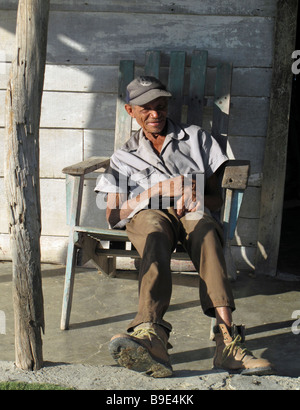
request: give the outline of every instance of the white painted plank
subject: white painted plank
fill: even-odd
[[[0,10],[0,28],[1,50],[0,59],[2,62],[8,61],[12,61],[13,56],[16,54],[16,43],[15,39],[16,21],[16,11],[6,11]]]
[[[47,236],[67,236],[69,233],[69,228],[66,223],[66,198],[65,179],[41,179],[40,183],[41,187],[41,198],[42,220],[42,235]],[[105,217],[105,209],[98,209],[96,201],[97,196],[94,190],[96,183],[96,179],[86,179],[84,185],[81,218],[81,224],[87,226],[91,226],[103,228],[107,228],[107,223]]]
[[[269,99],[264,97],[259,98],[237,97],[233,97],[231,100],[231,104],[229,126],[229,135],[234,136],[247,136],[262,137],[266,136],[267,130],[267,123],[269,112]]]
[[[243,218],[247,218],[254,219],[259,218],[260,214],[260,201],[261,189],[260,187],[256,187],[248,186],[245,191],[240,211],[240,217]]]
[[[5,130],[4,128],[0,128],[0,177],[3,177],[4,175],[4,169],[5,151],[4,145],[5,137]]]
[[[8,233],[8,226],[7,209],[7,205],[5,189],[4,178],[2,177],[0,177],[0,233]]]
[[[233,246],[234,245],[241,246],[256,246],[258,230],[258,227],[259,219],[255,219],[239,218],[237,227],[234,238],[232,241]]]
[[[115,122],[115,114],[116,98],[115,94],[75,93],[45,92],[43,96],[41,122],[41,127],[45,128],[98,129],[113,130]],[[229,135],[234,136],[255,136],[262,137],[266,135],[268,113],[269,101],[267,98],[235,97],[231,99],[232,108],[231,106],[229,128]],[[0,91],[0,127],[4,127],[5,115],[5,91]],[[211,120],[212,116],[209,108],[205,110],[205,115],[207,119]]]
[[[10,62],[5,62],[5,59],[6,57],[5,53],[0,50],[0,89],[2,90],[6,90],[7,88],[8,81],[9,77],[9,73],[11,64]]]
[[[256,248],[254,247],[244,247],[232,246],[231,249],[232,255],[235,262],[238,270],[253,271],[255,268],[255,264]]]
[[[84,159],[94,156],[98,156],[102,157],[111,156],[114,151],[114,130],[84,130]]]
[[[79,65],[75,66],[65,65],[51,65],[47,64],[45,72],[44,90],[53,91],[89,92],[116,93],[118,85],[118,66],[101,66]]]
[[[7,260],[11,260],[10,242],[9,235],[6,233],[0,233],[0,261]]]
[[[75,66],[61,65],[48,65],[46,67],[44,90],[49,91],[60,91],[113,93],[117,93],[118,79],[118,66],[99,66],[79,65]],[[272,70],[265,68],[233,68],[232,91],[231,96],[269,97],[270,93],[271,80]],[[208,67],[207,74],[206,95],[213,96],[214,92],[216,69]],[[167,84],[167,69],[161,68],[161,80]],[[189,88],[188,79],[189,69],[186,69],[186,82],[185,93],[188,94]],[[6,89],[7,80],[3,80],[1,85],[1,74],[0,77],[0,88]],[[136,75],[142,74],[142,68],[136,67]],[[1,62],[0,64],[0,74],[1,72]],[[6,71],[4,66],[3,71]]]
[[[69,232],[68,226],[66,224],[66,198],[65,179],[41,179],[40,182],[41,211],[42,225],[42,235],[68,236]]]
[[[46,68],[44,86],[44,91],[58,91],[104,93],[117,93],[118,66],[80,65],[53,65],[47,64]],[[245,97],[268,97],[270,93],[272,70],[267,68],[233,68],[232,90],[231,95]],[[208,66],[207,73],[206,96],[214,96],[214,89],[216,69]],[[0,63],[0,90],[6,90],[9,76],[10,63]],[[167,84],[167,68],[161,68],[161,80]],[[185,94],[188,94],[188,84],[189,68],[186,71],[186,81]],[[140,75],[144,72],[141,67],[136,67],[136,75]]]
[[[60,171],[69,164],[77,163],[83,159],[83,130],[65,129],[40,129],[40,174],[41,178],[64,178],[64,174]],[[5,156],[4,145],[5,129],[0,127],[0,177],[4,177],[4,164]]]
[[[114,129],[116,104],[116,96],[112,94],[84,93],[75,93],[45,92],[43,95],[41,119],[41,127],[49,128],[96,129]]]
[[[230,135],[228,139],[227,150],[227,154],[230,159],[250,160],[250,174],[257,174],[262,172],[264,153],[265,141],[265,137],[242,137],[236,136],[232,137]]]
[[[40,129],[40,174],[41,178],[63,178],[66,176],[62,173],[62,169],[68,165],[80,162],[83,158],[83,134],[82,130],[64,129]]]
[[[82,202],[83,204],[81,218],[81,224],[85,226],[91,226],[101,228],[109,228],[106,220],[106,203],[101,202],[97,200],[97,195],[94,191],[96,184],[96,179],[86,179],[85,183]]]
[[[68,237],[45,236],[41,236],[40,242],[41,250],[41,263],[49,263],[66,264],[66,259]],[[0,260],[11,260],[10,242],[8,234],[0,234]]]

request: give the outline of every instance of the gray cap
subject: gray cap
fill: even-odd
[[[143,105],[158,98],[163,97],[170,97],[173,95],[165,89],[167,88],[156,78],[149,76],[139,76],[130,83],[127,87],[127,103],[135,105]]]

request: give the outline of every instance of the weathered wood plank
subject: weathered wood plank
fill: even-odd
[[[43,97],[41,123],[41,128],[57,128],[114,130],[115,114],[116,100],[115,95],[111,94],[45,92]],[[231,105],[229,129],[229,135],[234,136],[253,136],[262,137],[266,135],[269,103],[268,98],[236,97],[231,98]],[[212,99],[208,99],[208,106],[204,111],[204,124],[209,123],[211,118]],[[5,100],[5,93],[0,90],[0,127],[4,127],[4,115],[2,102]],[[205,129],[210,130],[209,124]]]
[[[140,3],[135,0],[128,0],[125,2],[122,0],[100,0],[89,0],[88,2],[85,0],[51,0],[51,11],[69,11],[108,12],[121,12],[148,13],[191,14],[218,15],[238,15],[261,16],[276,16],[276,1],[272,0],[251,0],[246,3],[233,0],[228,0],[225,2],[221,0],[217,0],[212,3],[210,0],[203,0],[200,2],[197,0],[191,0],[188,2],[185,0],[178,0],[175,2],[170,2],[167,0],[152,0],[144,4]],[[13,10],[17,8],[18,0],[0,0],[0,9],[9,10]]]
[[[42,339],[41,334],[45,327],[40,263],[40,244],[41,222],[39,168],[39,127],[46,55],[49,8],[50,2],[46,0],[42,3],[36,0],[19,0],[16,35],[15,59],[12,66],[7,92],[6,107],[5,181],[8,210],[9,236],[10,234],[13,268],[12,284],[15,325],[15,344],[16,366],[24,370],[39,370],[43,365]]]
[[[189,103],[187,121],[189,124],[202,125],[204,104],[205,91],[206,87],[206,77],[207,67],[208,51],[198,51],[193,53],[192,57],[190,73],[189,99]]]
[[[229,161],[225,169],[222,182],[222,187],[225,188],[242,190],[246,189],[249,175],[250,171],[250,161],[236,160],[234,161]]]
[[[84,175],[92,172],[100,168],[105,168],[109,163],[109,158],[105,157],[91,157],[87,159],[78,163],[74,164],[64,168],[62,172],[66,174],[77,176]]]
[[[120,59],[134,59],[137,65],[144,65],[144,52],[149,48],[149,37],[155,47],[166,51],[183,49],[190,52],[194,50],[196,44],[198,49],[209,49],[209,65],[215,65],[221,61],[231,61],[235,67],[271,67],[273,54],[273,33],[274,23],[273,19],[261,17],[189,15],[140,14],[128,13],[125,18],[123,13],[70,13],[52,12],[49,23],[48,62],[66,64],[94,64],[117,65]],[[15,11],[6,11],[0,14],[0,35],[9,61],[11,58],[11,51],[14,43]],[[182,26],[188,27],[190,36],[182,36]],[[128,38],[135,39],[134,46],[128,47]],[[99,41],[101,37],[101,46],[99,49]]]
[[[148,51],[146,52],[145,65],[145,75],[149,76],[153,76],[157,78],[160,78],[160,67],[161,55],[160,51]]]
[[[46,67],[44,91],[55,91],[105,93],[117,93],[117,80],[118,66],[80,65],[52,65],[48,64]],[[272,70],[267,68],[241,68],[233,67],[233,74],[231,96],[252,97],[268,97],[270,94]],[[214,96],[214,85],[216,69],[211,67],[207,67],[206,96]],[[0,90],[5,90],[7,85],[10,63],[0,63]],[[160,71],[162,82],[167,83],[167,68],[162,67]],[[136,75],[142,75],[143,71],[141,67],[136,67]],[[186,79],[185,84],[184,94],[188,95],[188,82]],[[190,77],[190,70],[187,66],[186,73],[186,77]]]
[[[175,121],[181,122],[182,111],[183,99],[185,65],[186,53],[179,51],[177,52],[171,52],[170,63],[169,75],[168,82],[168,90],[172,93],[172,97],[169,99],[168,110],[168,116]]]
[[[219,143],[223,149],[226,149],[227,141],[229,120],[230,108],[231,89],[232,77],[232,65],[233,64],[229,63],[218,64],[216,76],[215,89],[213,111],[212,129],[212,133]]]
[[[86,54],[88,50],[90,63],[107,64],[116,63],[121,59],[134,59],[137,64],[144,64],[144,51],[149,48],[149,37],[157,48],[164,50],[167,44],[168,50],[175,49],[193,50],[196,43],[198,48],[210,49],[209,55],[210,61],[232,61],[235,66],[271,66],[272,60],[273,20],[259,17],[255,18],[224,16],[193,16],[185,15],[183,21],[182,16],[143,14],[139,15],[127,14],[125,20],[123,14],[113,13],[66,13],[53,12],[50,21],[50,31],[48,61],[52,61],[86,63]],[[128,48],[127,41],[128,38],[138,38],[133,47]],[[189,28],[189,36],[182,36],[182,24]],[[101,53],[99,49],[99,38],[101,38]],[[220,35],[226,29],[226,36]],[[162,32],[161,27],[166,27]],[[118,41],[114,41],[117,35]],[[113,32],[110,27],[114,27]]]
[[[292,86],[291,55],[295,47],[296,29],[297,23],[296,19],[298,6],[298,0],[292,0],[288,2],[279,0],[278,3],[276,33],[275,38],[276,52],[274,58],[274,66],[268,128],[265,151],[263,174],[261,209],[260,221],[258,239],[258,250],[256,262],[256,267],[257,273],[275,276],[277,272],[277,262],[279,250],[286,171],[286,164],[289,124],[289,120]]]

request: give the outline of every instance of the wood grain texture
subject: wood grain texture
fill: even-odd
[[[43,357],[41,331],[45,331],[40,261],[40,243],[41,221],[40,198],[39,169],[39,126],[46,54],[48,17],[49,13],[49,1],[40,2],[36,0],[20,0],[19,4],[17,24],[17,41],[16,58],[12,65],[12,69],[7,92],[6,107],[7,111],[6,120],[6,141],[5,174],[6,191],[8,207],[8,229],[10,236],[11,249],[13,265],[13,298],[15,321],[15,344],[16,366],[24,370],[39,370],[43,364]]]

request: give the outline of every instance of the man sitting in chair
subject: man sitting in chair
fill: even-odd
[[[235,306],[230,284],[227,276],[223,250],[222,228],[211,214],[221,209],[222,199],[216,171],[228,160],[214,138],[197,126],[177,124],[167,118],[168,99],[171,95],[160,81],[153,77],[138,77],[128,85],[126,111],[142,127],[123,146],[112,155],[109,169],[97,185],[96,191],[107,193],[107,220],[113,228],[125,227],[129,238],[141,257],[139,277],[139,302],[137,315],[127,329],[128,333],[118,334],[111,339],[109,348],[113,357],[119,365],[156,377],[172,376],[172,368],[168,351],[170,345],[168,341],[172,326],[163,318],[170,304],[172,285],[170,263],[172,253],[179,240],[184,246],[200,276],[200,298],[203,311],[207,316],[216,318],[215,335],[216,347],[214,367],[247,374],[270,374],[271,366],[267,360],[255,358],[243,345],[243,327],[232,325],[232,316]],[[204,188],[201,196],[201,186],[199,175],[204,175]]]

